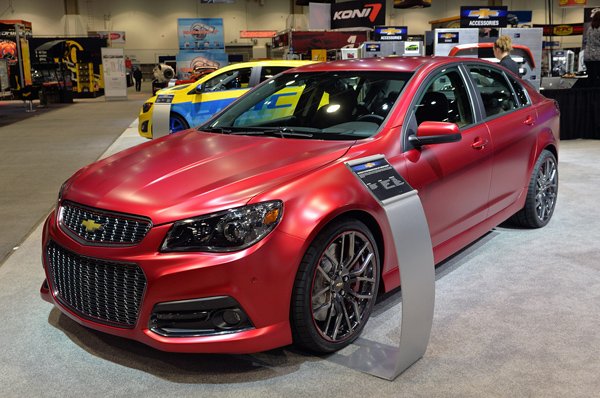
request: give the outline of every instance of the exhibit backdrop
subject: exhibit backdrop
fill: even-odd
[[[222,18],[178,18],[178,31],[179,49],[184,51],[222,49],[224,49],[224,31]]]
[[[177,69],[177,74],[179,79],[188,79],[195,68],[213,68],[217,69],[227,65],[228,63],[228,58],[226,53],[222,50],[211,50],[207,51],[180,51],[177,55],[176,59]]]

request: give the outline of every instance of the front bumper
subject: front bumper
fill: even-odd
[[[163,351],[197,353],[247,353],[263,351],[290,344],[292,339],[289,321],[289,310],[291,293],[304,242],[297,238],[275,230],[259,243],[245,250],[234,253],[161,253],[157,251],[171,225],[154,226],[147,235],[138,245],[126,247],[115,247],[83,245],[75,241],[58,227],[55,215],[53,212],[45,222],[43,236],[43,261],[47,279],[42,286],[41,295],[43,299],[55,305],[67,316],[86,327],[119,336],[136,340]],[[107,261],[137,264],[145,275],[146,283],[137,318],[132,327],[122,327],[95,320],[62,303],[54,286],[45,250],[50,242],[80,256]],[[175,308],[169,303],[210,300],[223,297],[230,298],[240,306],[242,317],[247,316],[247,321],[242,330],[227,331],[211,334],[197,335],[202,333],[165,334],[163,329],[156,327],[156,309]],[[231,318],[231,313],[224,315]]]
[[[138,131],[139,135],[145,138],[151,139],[153,138],[152,129],[152,115],[154,104],[151,109],[147,112],[143,112],[141,109],[138,118]]]

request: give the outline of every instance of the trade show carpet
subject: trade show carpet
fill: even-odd
[[[0,171],[0,219],[2,223],[0,230],[0,263],[24,238],[38,222],[51,208],[62,183],[79,168],[97,159],[116,139],[137,115],[142,104],[151,95],[149,86],[147,92],[140,93],[130,90],[128,101],[106,101],[104,97],[92,99],[78,99],[72,104],[51,104],[44,108],[35,108],[36,112],[26,113],[24,105],[18,101],[3,104],[0,108]],[[10,108],[11,112],[1,113]],[[3,122],[11,120],[10,124]]]
[[[40,299],[38,291],[44,277],[41,265],[40,225],[0,267],[0,397],[135,397],[366,397],[598,397],[600,382],[600,252],[598,244],[600,233],[600,141],[570,141],[561,143],[559,200],[553,220],[543,229],[533,230],[499,227],[437,268],[435,313],[429,346],[423,358],[392,382],[377,378],[340,365],[330,356],[313,356],[288,347],[254,355],[200,355],[163,353],[138,343],[92,331],[80,326]],[[376,305],[374,315],[366,327],[362,338],[386,344],[398,344],[402,301],[399,292],[395,292]],[[136,139],[133,125],[110,151],[135,144]],[[357,348],[351,345],[338,355],[347,355]],[[54,202],[51,197],[46,203],[47,209]]]

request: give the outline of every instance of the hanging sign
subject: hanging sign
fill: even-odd
[[[492,28],[507,27],[507,21],[508,7],[504,6],[491,6],[487,7],[471,6],[461,6],[460,22],[462,28],[484,28],[488,27]]]
[[[358,27],[366,27],[371,28],[377,25],[385,25],[385,0],[380,0],[370,1],[353,1],[331,4],[331,29]]]

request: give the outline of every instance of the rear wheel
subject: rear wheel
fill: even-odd
[[[512,220],[521,226],[529,228],[539,228],[545,226],[550,220],[553,214],[556,204],[558,189],[558,174],[557,161],[555,157],[550,151],[544,150],[536,162],[530,181],[525,206],[520,211],[513,216]]]
[[[181,116],[177,114],[172,113],[170,116],[170,122],[169,120],[170,128],[170,133],[178,132],[179,131],[189,129],[189,125],[185,119]]]
[[[324,229],[311,244],[304,257],[295,280],[291,310],[291,318],[294,342],[298,345],[311,351],[323,353],[336,351],[348,345],[358,337],[370,316],[376,298],[380,275],[379,256],[373,235],[364,224],[356,220],[346,220],[334,223]]]

